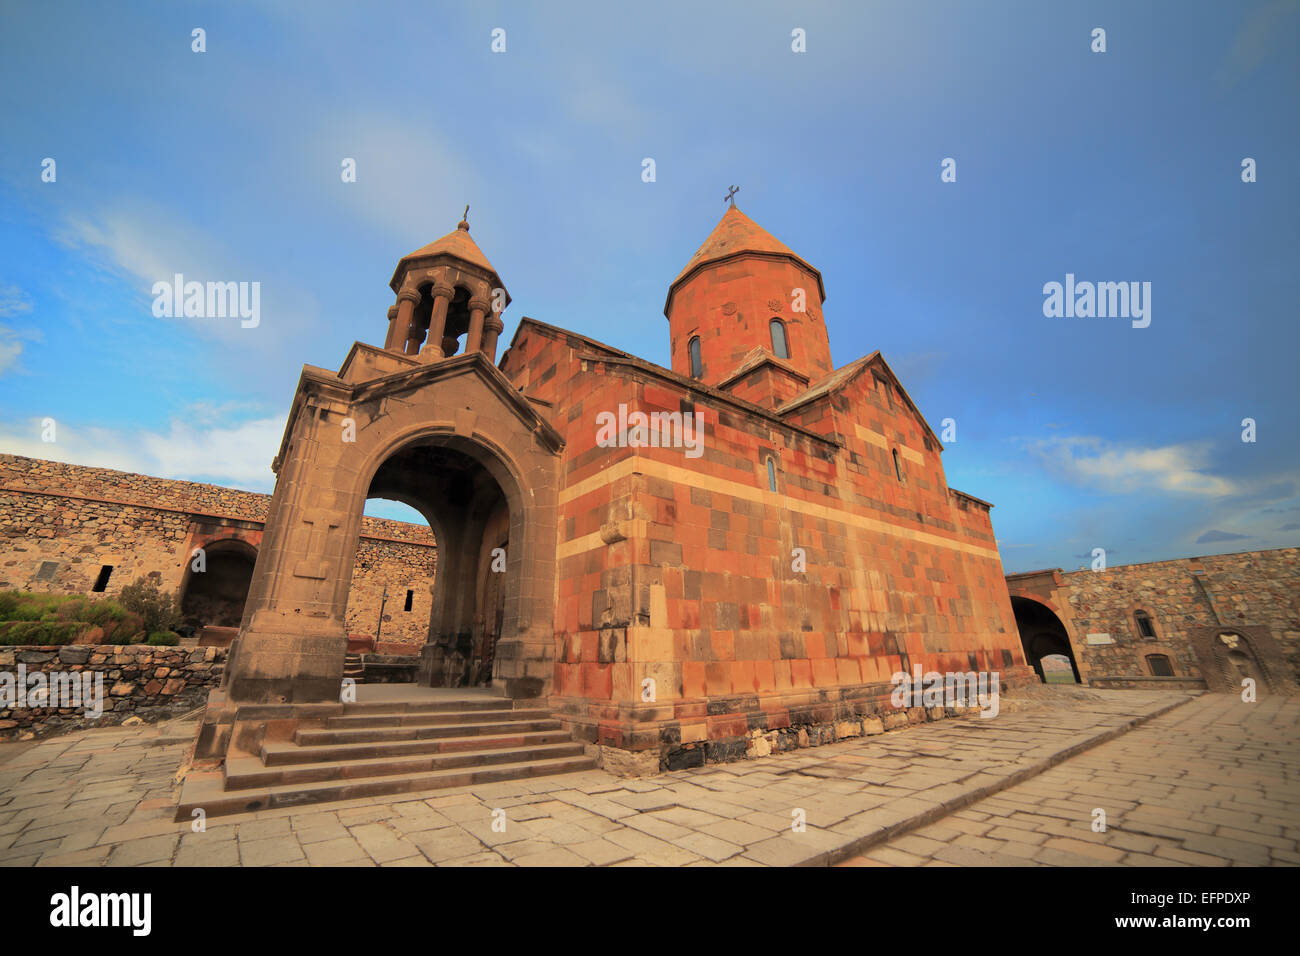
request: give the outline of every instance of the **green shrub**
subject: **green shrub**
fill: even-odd
[[[83,597],[74,596],[66,599],[61,602],[53,609],[53,613],[57,619],[65,621],[86,621],[90,602]]]
[[[20,592],[11,592],[14,599],[6,616],[9,620],[30,621],[36,621],[42,619],[45,615],[54,613],[54,609],[62,599],[57,595],[35,594]]]
[[[140,579],[137,584],[136,600],[155,618],[150,627],[144,614],[128,610],[120,601],[76,595],[61,595],[16,591],[0,592],[0,644],[65,644],[90,627],[100,627],[103,631],[102,643],[130,644],[143,642],[149,633],[170,631],[174,625],[168,611],[175,615],[175,602],[171,595],[164,593],[145,579]],[[16,629],[17,624],[32,625]]]
[[[110,623],[120,622],[126,618],[129,613],[121,604],[114,600],[106,599],[87,602],[83,616],[78,619],[106,628]]]
[[[155,580],[145,577],[141,577],[121,590],[118,599],[123,607],[141,618],[145,632],[151,634],[156,632],[173,630],[181,621],[181,616],[172,593],[163,591]]]
[[[90,626],[84,622],[16,621],[0,625],[0,645],[63,645],[70,644]]]
[[[125,611],[120,619],[110,619],[98,625],[104,630],[103,644],[125,644],[132,643],[132,638],[138,635],[142,637],[145,633],[143,618],[140,615]]]
[[[180,636],[174,632],[168,631],[162,631],[149,634],[145,643],[152,646],[175,646],[179,644]]]

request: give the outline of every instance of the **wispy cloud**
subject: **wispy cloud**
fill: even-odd
[[[1026,441],[1027,448],[1048,467],[1069,480],[1089,486],[1099,491],[1130,493],[1147,490],[1206,497],[1219,497],[1237,493],[1240,488],[1231,480],[1205,472],[1209,450],[1208,443],[1188,443],[1149,448],[1124,446],[1089,436],[1065,436]]]
[[[6,325],[0,325],[0,375],[16,366],[23,350],[23,339],[36,339],[40,335],[35,331],[21,331]],[[32,312],[33,304],[29,295],[17,285],[6,283],[0,283],[0,318],[18,317]]]
[[[276,342],[293,340],[294,335],[310,327],[320,313],[312,291],[270,266],[251,263],[213,232],[202,230],[176,210],[164,207],[152,201],[134,198],[68,216],[53,232],[56,242],[80,256],[89,268],[123,278],[139,294],[139,317],[155,322],[152,313],[153,283],[173,281],[174,274],[183,274],[187,281],[243,281],[260,283],[262,312],[268,319],[257,327],[260,347],[265,348]],[[185,322],[184,328],[242,350],[249,344],[248,332],[236,321]]]
[[[14,330],[4,326],[0,326],[0,374],[5,373],[17,363],[22,351],[22,344]]]
[[[1195,544],[1202,544],[1223,542],[1248,539],[1250,535],[1245,535],[1217,530],[1208,530],[1197,538]]]
[[[55,422],[55,442],[42,441],[42,422],[38,418],[25,422],[0,424],[0,451],[14,454],[164,477],[207,481],[260,491],[270,490],[274,477],[269,467],[283,434],[284,420],[281,416],[220,423],[214,420],[210,409],[196,409],[196,415],[183,414],[171,420],[166,431],[81,427],[73,423]]]
[[[454,128],[440,132],[438,124],[414,122],[411,117],[387,114],[334,112],[328,122],[301,132],[310,148],[304,152],[313,157],[331,157],[330,201],[340,204],[354,220],[380,227],[411,247],[396,250],[399,256],[453,230],[465,202],[479,207],[480,220],[488,191],[481,175],[459,150]],[[304,169],[300,180],[304,201],[319,201],[320,190],[313,169]],[[338,165],[345,156],[357,161],[357,183],[345,186],[339,182]]]
[[[25,291],[16,285],[0,283],[0,317],[10,317],[32,312],[33,306],[31,300]]]

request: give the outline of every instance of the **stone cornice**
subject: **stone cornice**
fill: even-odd
[[[416,389],[433,380],[467,374],[477,374],[519,418],[550,451],[557,452],[565,445],[564,438],[480,351],[426,363],[414,363],[412,367],[354,384],[347,383],[337,374],[318,367],[304,365],[273,468],[278,474],[278,466],[283,460],[297,417],[305,406],[314,399],[339,402],[348,405],[374,400],[387,394],[401,393]],[[353,352],[361,345],[356,342]]]
[[[819,296],[819,304],[824,304],[826,298],[823,280],[820,272],[800,257],[792,253],[784,253],[762,250],[742,250],[718,257],[708,259],[699,263],[689,271],[678,278],[669,287],[663,310],[666,319],[670,310],[673,297],[678,288],[689,281],[703,270],[746,257],[766,259],[793,263],[807,271],[813,276],[817,284]]]

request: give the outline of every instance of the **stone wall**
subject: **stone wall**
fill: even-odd
[[[133,718],[150,721],[181,715],[203,704],[210,689],[220,683],[227,651],[218,648],[160,647],[144,645],[76,645],[60,647],[0,646],[0,740],[30,739],[75,729],[116,725]],[[45,675],[58,674],[102,674],[102,716],[86,717],[85,708],[39,706],[40,699],[23,702],[16,697],[20,674],[26,677],[37,673]]]
[[[378,636],[380,645],[400,644],[409,649],[394,652],[415,654],[426,639],[432,608],[432,585],[436,563],[436,549],[423,544],[410,544],[362,538],[357,554],[347,612],[347,626],[350,633]],[[379,622],[381,607],[383,612],[382,626]]]
[[[1100,686],[1140,686],[1154,677],[1148,659],[1152,654],[1169,657],[1175,678],[1204,680],[1211,689],[1236,688],[1240,675],[1224,673],[1218,638],[1221,633],[1237,634],[1248,652],[1285,693],[1295,689],[1300,668],[1300,548],[1286,548],[1109,567],[1103,571],[1037,572],[1007,577],[1011,595],[1027,597],[1049,606],[1064,623],[1085,681]],[[1155,635],[1143,635],[1137,614],[1141,610],[1149,617]]]
[[[102,593],[111,598],[140,576],[153,576],[164,589],[183,595],[192,582],[191,555],[198,546],[210,551],[238,545],[254,555],[259,548],[270,496],[205,484],[171,480],[4,454],[0,456],[0,590],[22,590],[70,594],[91,594],[104,568],[112,568]],[[363,519],[346,623],[349,631],[374,636],[384,589],[389,593],[380,640],[414,648],[426,641],[431,607],[430,587],[436,568],[436,549],[430,529],[407,523],[368,517]],[[404,610],[407,591],[413,591],[411,611]]]

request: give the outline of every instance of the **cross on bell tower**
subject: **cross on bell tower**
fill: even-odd
[[[734,194],[740,190],[734,184],[730,186],[727,196],[724,199],[724,201],[729,201],[732,207],[735,207]]]

